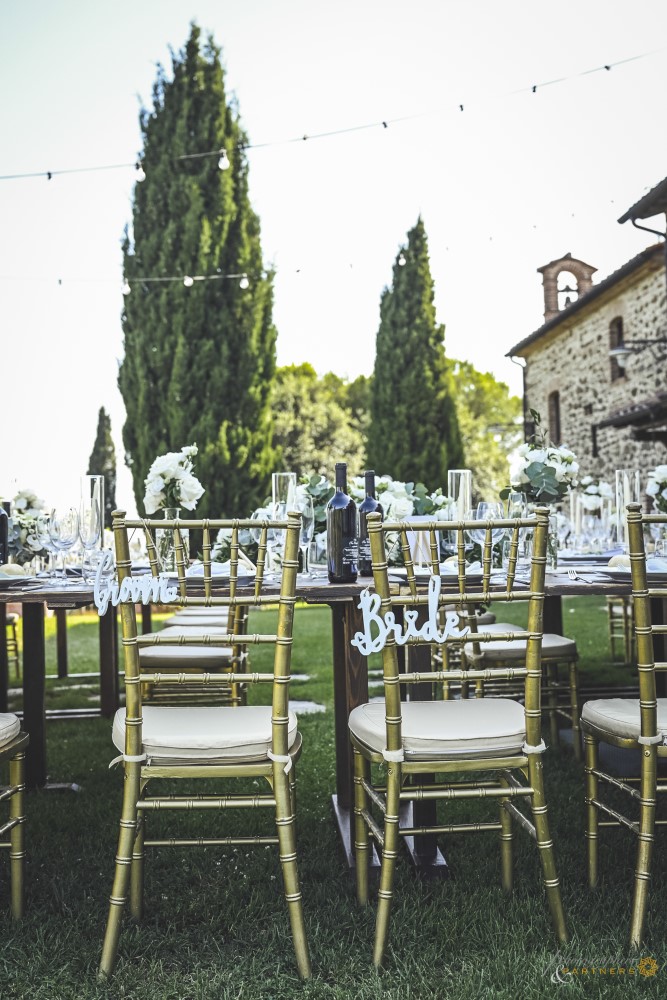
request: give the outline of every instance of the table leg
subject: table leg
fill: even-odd
[[[350,867],[354,866],[353,835],[353,773],[352,754],[348,731],[348,717],[353,708],[368,701],[367,659],[354,647],[350,646],[350,640],[356,632],[362,631],[362,619],[354,602],[331,604],[332,616],[334,695],[336,771],[336,793],[333,797],[333,804],[336,821]]]
[[[67,628],[67,610],[64,608],[55,608],[57,647],[57,674],[58,678],[66,678],[68,674]]]
[[[26,755],[26,784],[28,788],[43,787],[46,783],[46,739],[45,716],[45,652],[44,603],[26,603],[22,605],[23,629],[23,728],[29,734],[30,740]]]
[[[142,634],[150,634],[152,631],[152,606],[149,604],[143,604],[140,606],[141,610],[141,628]]]
[[[7,712],[8,708],[8,697],[9,675],[6,634],[7,618],[7,611],[5,603],[0,603],[0,712]]]
[[[110,604],[106,613],[100,617],[99,638],[100,678],[100,714],[106,718],[112,718],[118,708],[119,696],[117,626],[117,608]]]
[[[559,635],[563,635],[563,623],[562,600],[560,595],[547,595],[544,601],[544,617],[543,622],[544,632]]]

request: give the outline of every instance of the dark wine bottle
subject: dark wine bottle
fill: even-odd
[[[358,573],[358,515],[356,506],[351,497],[347,495],[347,468],[345,463],[337,463],[335,469],[336,492],[329,502],[326,509],[327,531],[327,554],[328,578],[330,583],[348,583],[356,581]]]
[[[9,526],[8,511],[4,503],[0,503],[0,565],[6,564],[9,558],[8,541],[8,524]]]
[[[375,512],[383,515],[383,509],[376,497],[375,484],[375,474],[373,470],[366,470],[365,475],[365,498],[359,506],[359,575],[363,577],[373,576],[370,546],[367,523],[367,514]]]

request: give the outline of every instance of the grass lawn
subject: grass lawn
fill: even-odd
[[[300,717],[305,749],[299,766],[298,833],[302,886],[314,975],[305,985],[296,976],[276,849],[162,849],[149,853],[146,869],[146,917],[139,926],[125,919],[116,974],[109,984],[97,984],[96,977],[112,876],[122,782],[121,770],[107,768],[114,754],[108,720],[51,721],[47,729],[50,779],[77,782],[84,788],[80,795],[37,792],[28,795],[27,917],[20,927],[12,924],[4,907],[0,916],[0,997],[4,1000],[61,1000],[95,998],[170,1000],[285,998],[496,998],[518,1000],[555,996],[664,995],[667,988],[667,916],[660,903],[667,884],[666,858],[658,853],[645,948],[635,955],[627,945],[634,846],[630,833],[603,832],[602,885],[595,893],[586,888],[582,768],[567,748],[550,748],[544,760],[552,828],[572,941],[558,952],[541,887],[534,844],[518,830],[513,897],[501,894],[499,854],[495,834],[443,839],[442,846],[453,873],[449,879],[420,880],[402,857],[398,867],[390,949],[384,973],[377,975],[371,967],[374,907],[359,910],[333,826],[330,799],[335,783],[329,610],[300,607],[295,626],[294,672],[310,678],[293,684],[292,698],[324,704],[326,712]],[[564,603],[565,631],[577,638],[584,682],[602,679],[628,683],[627,671],[619,666],[610,670],[604,601],[593,597]],[[68,631],[71,672],[94,672],[97,662],[97,624],[92,616],[71,614]],[[193,827],[204,837],[238,829],[239,817],[207,813],[194,817],[180,814],[168,827],[181,833]],[[95,686],[49,693],[49,706],[94,704]],[[643,955],[655,958],[660,968],[653,978],[629,972]],[[55,673],[54,622],[47,622],[49,671]],[[550,979],[559,965],[580,970],[564,985]],[[522,625],[526,605],[516,604],[501,615]],[[0,865],[0,901],[7,897],[6,859]],[[151,831],[165,829],[163,817],[155,816]],[[53,680],[48,689],[76,686]],[[484,808],[476,804],[473,815],[481,817]],[[456,803],[448,815],[462,815]]]

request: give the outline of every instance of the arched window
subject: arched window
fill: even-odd
[[[615,318],[610,322],[609,331],[609,349],[611,350],[619,346],[623,341],[623,320],[620,316]],[[614,357],[610,357],[610,371],[611,381],[613,382],[625,376],[625,370],[619,366],[617,359]]]
[[[548,410],[549,436],[552,442],[556,445],[561,444],[560,402],[558,391],[552,391],[548,397]]]

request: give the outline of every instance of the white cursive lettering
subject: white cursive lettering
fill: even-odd
[[[138,578],[126,577],[119,586],[114,578],[104,578],[103,574],[112,572],[114,567],[113,558],[110,552],[106,552],[98,565],[94,587],[94,602],[100,616],[105,614],[110,603],[115,607],[122,603],[137,603],[148,604],[152,602],[165,604],[175,601],[178,597],[178,587],[169,587],[166,577],[143,576]]]
[[[414,609],[406,610],[404,615],[405,627],[396,622],[394,612],[387,611],[383,619],[378,613],[381,602],[380,595],[366,589],[361,593],[358,608],[362,611],[364,631],[358,633],[349,641],[365,656],[378,652],[385,646],[388,637],[393,631],[395,643],[402,646],[411,638],[420,638],[426,641],[442,644],[449,638],[458,639],[465,637],[470,630],[469,626],[459,629],[459,617],[455,610],[446,614],[444,631],[440,632],[438,626],[438,604],[441,587],[441,578],[432,575],[429,580],[427,603],[428,607],[428,619],[418,630],[417,625],[418,612]]]

